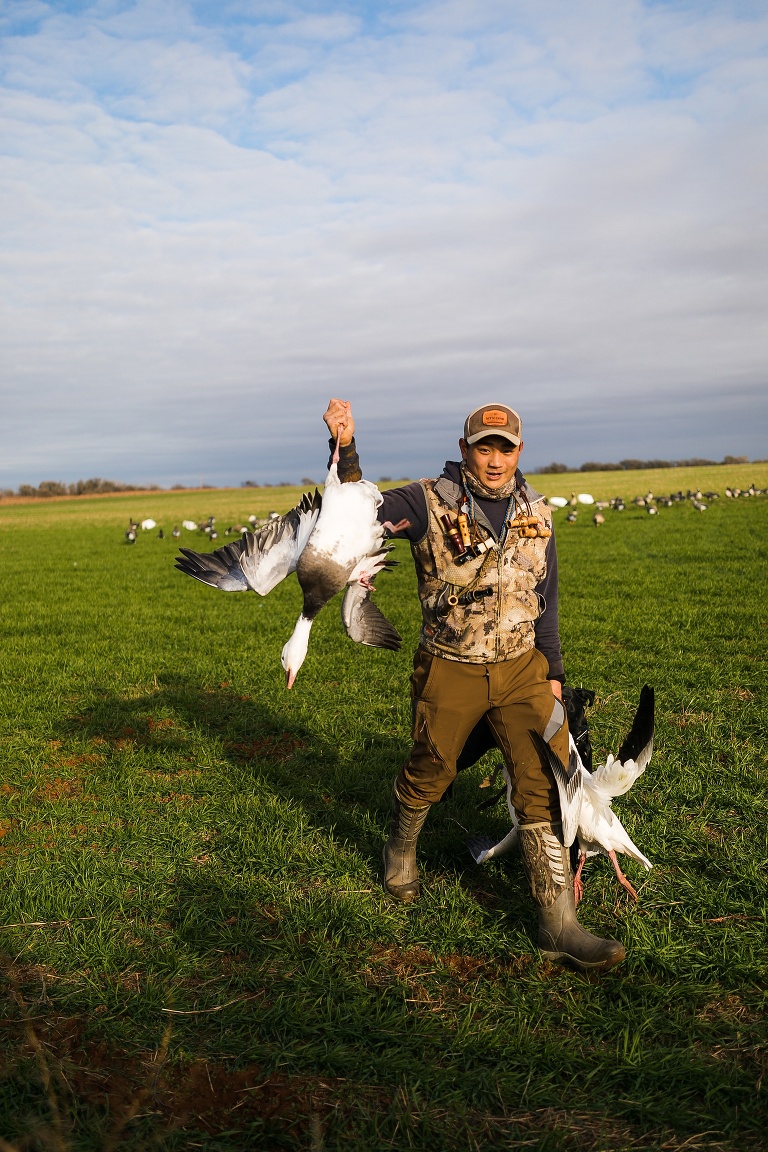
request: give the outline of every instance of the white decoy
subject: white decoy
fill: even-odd
[[[582,871],[588,856],[606,854],[611,860],[619,882],[637,900],[637,893],[618,865],[616,852],[627,854],[649,869],[653,866],[632,841],[610,805],[614,797],[624,794],[644,771],[652,754],[654,719],[654,690],[644,685],[632,727],[616,758],[612,756],[592,774],[583,766],[574,739],[569,737],[569,764],[567,769],[545,740],[536,732],[530,733],[555,778],[559,790],[564,844],[568,848],[578,838],[580,860],[574,879],[574,898],[577,905],[583,894]],[[507,803],[512,824],[510,832],[498,842],[483,834],[471,835],[466,843],[477,864],[505,855],[518,844],[518,819],[511,800],[512,784],[506,765],[499,764],[507,790]]]
[[[581,504],[590,505],[595,503],[595,499],[591,494],[585,493],[581,493],[577,495],[577,501]]]
[[[151,530],[156,527],[156,520],[148,518],[141,522],[141,529],[145,531]]]
[[[198,526],[197,523],[190,520],[182,520],[182,527],[186,530],[193,531],[197,531]]]
[[[575,743],[570,739],[569,763],[567,768],[548,744],[535,732],[530,733],[544,760],[552,771],[559,791],[564,845],[569,848],[578,839],[580,862],[574,878],[575,901],[577,905],[583,893],[581,874],[587,857],[599,854],[608,855],[620,884],[637,900],[637,893],[618,865],[617,852],[629,855],[650,871],[652,864],[634,843],[611,808],[612,799],[626,793],[645,770],[653,751],[654,717],[654,690],[646,684],[641,690],[638,708],[629,734],[623,743],[615,759],[612,755],[591,774],[583,765]]]
[[[548,498],[548,503],[552,506],[558,508],[562,508],[568,506],[569,502],[567,498],[556,496]]]
[[[351,639],[367,645],[397,650],[402,642],[399,634],[370,599],[374,576],[387,565],[390,548],[386,546],[386,529],[393,533],[410,525],[404,521],[396,525],[378,523],[376,513],[383,500],[376,486],[367,480],[341,484],[337,475],[338,441],[322,494],[305,495],[299,505],[283,517],[279,515],[253,534],[206,555],[181,548],[184,557],[175,565],[186,574],[225,591],[255,591],[264,596],[295,570],[304,595],[302,610],[292,634],[282,650],[281,661],[286,674],[286,687],[291,688],[306,656],[312,624],[322,607],[346,586],[341,608],[344,627]]]

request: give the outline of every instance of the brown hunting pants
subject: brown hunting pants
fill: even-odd
[[[513,784],[512,799],[520,823],[557,822],[560,818],[557,787],[549,771],[545,771],[529,733],[532,728],[543,735],[557,710],[549,679],[547,659],[535,648],[512,660],[488,664],[473,664],[443,659],[418,648],[414,658],[414,671],[411,679],[413,706],[413,745],[409,759],[395,779],[396,794],[406,806],[417,807],[438,801],[456,776],[456,762],[472,729],[485,715],[509,769]],[[550,739],[550,745],[564,763],[568,762],[568,729],[566,721]]]

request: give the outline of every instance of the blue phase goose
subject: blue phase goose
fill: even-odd
[[[313,496],[306,494],[294,509],[267,522],[262,528],[207,555],[183,548],[175,566],[192,577],[224,591],[254,591],[264,596],[294,570],[303,592],[303,607],[293,632],[282,651],[281,661],[286,674],[286,686],[291,688],[307,653],[311,627],[320,610],[339,592],[346,588],[341,607],[342,622],[350,639],[363,644],[395,650],[401,646],[401,636],[370,599],[375,575],[389,564],[385,530],[396,531],[409,525],[380,524],[376,515],[383,498],[375,485],[365,480],[341,484],[337,474],[338,440],[322,495],[316,490]]]

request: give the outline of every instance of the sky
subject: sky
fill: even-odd
[[[323,477],[328,451],[322,415],[330,396],[351,400],[365,476],[434,476],[456,449],[467,412],[484,403],[507,403],[523,418],[523,470],[557,462],[768,455],[768,7],[763,0],[302,0],[0,0],[0,488],[97,476],[134,483],[232,485]]]

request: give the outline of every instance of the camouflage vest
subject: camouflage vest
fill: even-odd
[[[423,617],[420,644],[425,650],[445,658],[470,663],[492,663],[514,658],[535,647],[534,624],[541,610],[535,587],[546,575],[546,537],[520,538],[514,529],[509,530],[504,544],[463,565],[455,564],[455,553],[440,521],[442,514],[451,513],[453,520],[464,498],[463,489],[446,477],[421,481],[425,493],[430,524],[423,538],[412,545]],[[552,516],[546,500],[527,485],[525,492],[540,526],[552,530]],[[476,518],[489,538],[496,539],[493,529],[481,509],[476,508]]]

